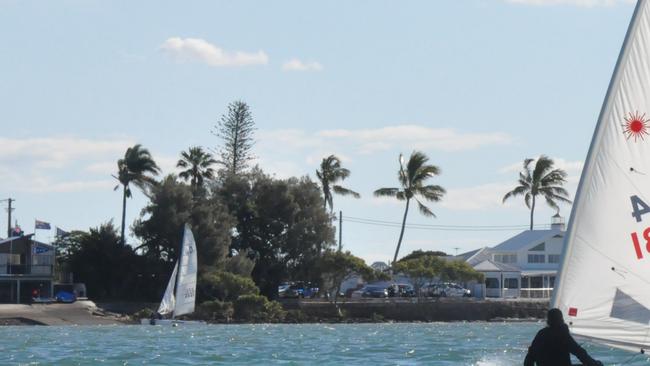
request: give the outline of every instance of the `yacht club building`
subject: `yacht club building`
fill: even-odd
[[[0,239],[0,303],[31,303],[33,297],[51,297],[53,291],[54,269],[54,247],[37,241],[33,239],[33,234]]]
[[[464,260],[476,270],[485,275],[485,297],[541,298],[549,298],[554,287],[564,243],[565,227],[563,218],[558,214],[552,217],[551,228],[546,230],[527,230],[520,233],[491,248],[484,248],[459,255],[453,259]]]

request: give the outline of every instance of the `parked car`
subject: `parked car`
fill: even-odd
[[[77,299],[75,294],[70,292],[64,291],[60,291],[56,293],[55,298],[57,302],[66,303],[74,303]]]
[[[367,286],[362,289],[362,297],[384,298],[388,297],[389,296],[387,288],[380,286]]]
[[[429,291],[430,296],[451,297],[470,297],[472,292],[468,289],[466,289],[459,285],[454,283],[441,283],[433,285],[432,286]]]
[[[278,293],[280,297],[285,298],[315,298],[319,291],[319,288],[314,286],[309,282],[296,281],[292,283],[287,287],[280,292],[280,287]]]
[[[415,297],[416,295],[415,290],[412,285],[408,284],[392,284],[388,289],[388,293],[389,297]]]
[[[281,297],[285,297],[285,293],[287,289],[291,286],[291,283],[289,282],[283,282],[285,283],[281,283],[278,287],[278,297],[283,298]]]

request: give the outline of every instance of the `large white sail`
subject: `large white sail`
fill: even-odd
[[[160,304],[157,312],[162,315],[164,315],[172,313],[175,307],[175,302],[174,289],[176,281],[178,265],[178,260],[175,265],[170,279],[167,286],[163,297]]]
[[[196,244],[190,227],[186,224],[184,229],[183,240],[181,250],[181,256],[179,259],[179,266],[178,277],[176,287],[176,300],[174,312],[174,316],[192,313],[195,308],[195,299],[197,271],[198,266],[197,259]]]
[[[647,0],[640,0],[637,5],[602,108],[578,189],[566,238],[565,253],[552,305],[562,310],[573,334],[616,347],[637,351],[650,349],[650,69],[650,8]]]

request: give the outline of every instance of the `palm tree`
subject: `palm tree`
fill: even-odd
[[[341,167],[340,159],[334,155],[330,155],[322,160],[320,168],[322,170],[317,170],[316,174],[321,183],[321,187],[324,198],[324,206],[326,210],[329,205],[330,211],[333,211],[333,197],[332,193],[343,195],[343,196],[350,195],[356,198],[360,198],[360,194],[351,190],[335,184],[336,182],[346,179],[350,174],[349,170]]]
[[[405,167],[402,153],[399,158],[400,166],[398,177],[401,188],[382,188],[375,191],[374,195],[378,197],[386,196],[389,197],[394,197],[401,201],[406,201],[406,205],[403,217],[402,226],[395,253],[393,263],[396,263],[403,237],[410,201],[413,199],[417,202],[419,210],[423,215],[430,217],[435,217],[434,213],[418,199],[418,195],[428,201],[437,202],[441,200],[446,191],[441,186],[435,185],[425,185],[426,180],[440,174],[440,170],[436,165],[427,164],[429,158],[423,153],[415,150],[411,155]]]
[[[116,190],[122,185],[123,189],[123,206],[121,226],[121,241],[124,246],[125,240],[125,223],[126,199],[131,197],[132,193],[130,187],[131,183],[142,190],[146,192],[152,185],[156,184],[155,179],[151,177],[159,174],[160,170],[147,149],[143,148],[140,143],[128,148],[125,153],[124,158],[118,160],[118,175],[114,176],[120,183],[113,188]]]
[[[189,180],[192,188],[195,193],[202,187],[205,179],[214,179],[214,172],[212,165],[216,164],[217,162],[210,153],[206,152],[200,147],[190,147],[188,151],[183,151],[181,154],[181,159],[178,160],[177,167],[182,168],[187,168],[178,175],[186,181]]]
[[[534,168],[530,168],[534,159],[529,158],[524,160],[523,165],[523,170],[519,173],[518,186],[504,195],[503,202],[511,197],[523,195],[525,204],[530,210],[530,230],[533,230],[533,221],[537,195],[543,196],[549,206],[559,211],[558,202],[571,203],[568,192],[562,187],[566,180],[567,174],[564,170],[554,168],[554,164],[553,160],[542,154],[536,161]]]

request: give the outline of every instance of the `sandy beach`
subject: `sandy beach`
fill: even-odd
[[[109,325],[124,324],[128,322],[128,318],[117,315],[118,314],[108,313],[97,307],[95,303],[89,300],[84,300],[69,304],[62,304],[58,303],[48,304],[34,304],[30,305],[18,304],[0,304],[0,325]]]

